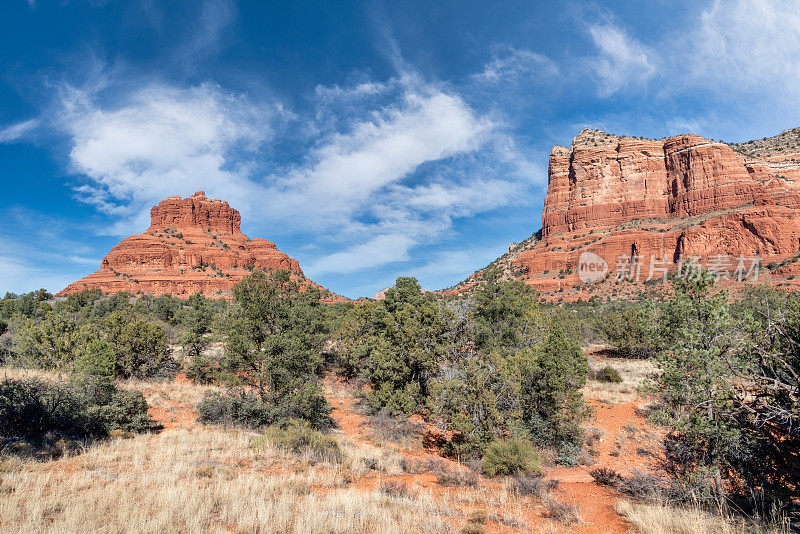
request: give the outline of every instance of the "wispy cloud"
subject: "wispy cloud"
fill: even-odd
[[[30,119],[6,127],[0,128],[0,143],[6,143],[18,141],[31,132],[39,125],[40,121],[37,119]]]
[[[783,106],[800,96],[800,14],[791,0],[734,0],[727,2],[715,0],[698,10],[696,17],[682,27],[670,27],[663,33],[652,36],[644,43],[631,36],[627,29],[607,20],[609,16],[587,27],[598,54],[586,61],[599,83],[599,95],[605,96],[650,85],[658,88],[659,93],[672,97],[686,96],[700,90],[708,91],[714,99],[740,98],[742,94],[758,95],[764,99],[757,102],[770,106]]]
[[[469,216],[521,201],[527,194],[526,187],[541,174],[527,175],[531,170],[499,122],[477,112],[455,93],[424,82],[416,75],[406,73],[403,78],[391,80],[381,87],[361,84],[350,90],[321,91],[328,97],[335,93],[348,100],[368,94],[389,94],[392,101],[362,111],[361,117],[344,130],[325,134],[303,163],[286,174],[274,177],[268,197],[275,199],[275,215],[302,225],[304,229],[329,234],[322,239],[355,243],[318,259],[306,268],[308,273],[351,272],[379,265],[409,260],[415,246],[435,241],[451,230],[455,218]]]
[[[611,23],[599,23],[590,26],[588,31],[598,51],[598,56],[591,60],[592,68],[600,83],[599,92],[600,96],[608,96],[622,89],[643,84],[653,77],[656,71],[653,59],[654,53],[623,30]]]
[[[492,127],[491,122],[480,118],[458,97],[434,90],[424,92],[408,91],[399,102],[387,108],[371,112],[369,117],[356,123],[345,133],[336,133],[325,137],[302,165],[284,176],[275,177],[274,193],[282,195],[283,201],[278,208],[288,215],[309,203],[315,206],[314,212],[304,217],[304,225],[319,225],[344,224],[359,210],[374,208],[375,195],[406,177],[426,162],[436,161],[475,151],[484,144]]]
[[[800,13],[795,2],[788,0],[738,0],[723,3],[718,0],[700,14],[698,27],[690,35],[690,48],[684,52],[680,68],[689,65],[692,83],[772,94],[794,99],[800,95]]]
[[[217,51],[222,45],[224,34],[236,18],[236,5],[230,0],[203,0],[200,6],[200,13],[189,37],[184,40],[178,51],[178,56],[184,65],[194,63]]]
[[[141,226],[146,222],[146,211],[153,202],[179,192],[191,191],[199,185],[206,187],[210,193],[241,202],[249,198],[251,184],[247,178],[247,155],[270,136],[273,109],[252,104],[240,95],[227,94],[217,86],[209,84],[185,89],[156,85],[148,86],[120,98],[115,105],[102,106],[97,94],[67,86],[62,90],[60,125],[72,138],[70,158],[74,171],[84,178],[84,183],[76,187],[80,199],[94,205],[102,212],[122,219],[122,224],[113,231],[124,232],[130,230],[131,217]]]
[[[319,259],[308,266],[307,270],[319,274],[334,272],[341,273],[353,273],[389,263],[408,261],[410,259],[409,250],[415,243],[414,237],[404,234],[393,233],[380,235],[371,239],[367,242],[352,246],[342,251],[331,254]]]
[[[478,80],[492,84],[507,83],[517,81],[529,76],[550,77],[557,75],[559,71],[557,64],[545,55],[525,49],[520,49],[507,45],[495,47],[492,60],[485,65],[484,70],[474,76]]]

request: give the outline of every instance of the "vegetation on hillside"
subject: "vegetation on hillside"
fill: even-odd
[[[595,436],[586,429],[591,412],[581,392],[589,381],[621,382],[618,363],[591,371],[581,346],[603,343],[619,358],[651,359],[656,369],[643,390],[651,396],[650,421],[664,428],[663,467],[668,484],[629,479],[598,469],[598,479],[641,500],[647,491],[669,501],[711,508],[732,500],[739,509],[763,515],[796,506],[800,473],[800,298],[758,286],[735,299],[716,288],[711,274],[695,270],[692,278],[674,278],[670,297],[609,302],[545,303],[524,283],[504,280],[500,269],[489,269],[471,293],[447,298],[423,291],[414,278],[400,277],[381,300],[327,306],[314,286],[302,292],[285,272],[255,272],[236,286],[233,302],[202,298],[106,296],[88,290],[56,301],[44,291],[0,299],[0,357],[6,366],[34,367],[53,374],[47,380],[8,379],[0,384],[0,437],[4,451],[51,447],[59,439],[78,441],[145,432],[153,427],[143,395],[122,386],[124,380],[170,380],[178,371],[200,384],[215,384],[197,406],[201,422],[261,429],[275,446],[329,460],[343,454],[325,431],[332,425],[331,408],[323,393],[322,378],[334,372],[362,397],[364,410],[399,429],[412,414],[440,432],[432,443],[446,456],[479,465],[484,476],[535,477],[546,460],[573,466],[588,454]]]

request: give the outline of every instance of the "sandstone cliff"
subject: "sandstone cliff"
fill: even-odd
[[[541,238],[523,250],[505,256],[505,276],[521,279],[543,291],[585,296],[601,288],[588,285],[578,276],[579,260],[584,251],[594,253],[608,264],[610,278],[618,268],[638,262],[641,282],[653,275],[651,264],[657,266],[656,277],[665,269],[675,270],[681,260],[692,256],[706,267],[724,262],[732,273],[738,258],[745,257],[748,269],[752,258],[761,257],[761,281],[792,286],[800,268],[800,161],[798,150],[800,131],[790,130],[771,140],[731,145],[690,134],[655,140],[617,136],[594,130],[582,130],[569,147],[555,146],[549,160],[549,182],[542,219]],[[479,280],[480,271],[455,290]]]
[[[277,249],[274,243],[260,238],[250,239],[240,231],[241,216],[238,211],[219,199],[208,199],[201,190],[190,197],[171,196],[151,209],[151,225],[144,233],[128,237],[112,248],[102,261],[100,270],[69,285],[57,295],[64,295],[88,289],[99,289],[105,293],[127,292],[157,295],[168,294],[183,297],[199,292],[209,297],[231,298],[231,288],[253,270],[290,270],[295,279],[306,285],[312,284],[305,277],[297,261]],[[331,294],[335,301],[339,296]]]

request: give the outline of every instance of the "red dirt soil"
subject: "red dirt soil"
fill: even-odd
[[[564,532],[592,533],[623,533],[631,531],[628,523],[614,511],[621,495],[613,490],[596,484],[589,472],[596,467],[609,467],[622,473],[629,473],[634,469],[645,471],[650,469],[651,457],[638,455],[637,451],[651,446],[656,437],[647,427],[644,419],[636,410],[639,401],[616,405],[607,404],[589,399],[589,403],[596,411],[590,425],[605,432],[593,445],[598,452],[593,465],[568,468],[554,467],[546,470],[545,477],[560,480],[559,488],[554,491],[554,497],[575,504],[583,521],[579,524],[566,526],[543,516],[543,507],[538,500],[523,499],[521,507],[516,510],[525,526],[512,526],[497,520],[505,512],[510,515],[513,510],[486,510],[490,517],[485,526],[488,533],[506,534],[538,529],[549,522]],[[350,386],[336,379],[329,378],[324,381],[326,395],[333,409],[332,416],[340,432],[350,440],[361,446],[379,448],[370,439],[369,419],[355,410],[356,399]],[[165,395],[163,390],[146,388],[144,392],[151,407],[149,413],[163,427],[162,432],[202,427],[198,422],[195,406],[186,399]],[[372,492],[384,482],[402,483],[414,491],[428,491],[438,498],[454,501],[451,497],[461,490],[439,484],[437,475],[430,470],[417,474],[405,473],[401,475],[368,474],[355,479],[348,487]],[[381,447],[409,460],[424,461],[433,460],[443,467],[454,471],[468,469],[459,463],[441,456],[434,451],[418,447],[411,448],[384,442]],[[454,530],[461,529],[470,513],[480,507],[452,502],[451,506],[459,512],[452,518]],[[502,487],[504,483],[480,477],[480,485],[489,489]],[[177,375],[174,385],[185,385],[188,381],[184,375]],[[618,438],[624,442],[617,456],[613,456]],[[275,465],[275,474],[281,473],[281,466]]]
[[[618,457],[611,454],[619,437],[642,444],[648,444],[645,431],[630,437],[624,426],[646,428],[645,420],[637,411],[636,405],[641,401],[612,405],[590,400],[589,404],[595,409],[595,415],[591,425],[606,432],[596,443],[598,454],[593,465],[570,468],[553,468],[547,471],[545,477],[560,480],[559,488],[554,492],[556,496],[579,507],[583,523],[569,527],[558,525],[566,531],[596,534],[630,532],[629,524],[614,510],[620,498],[619,493],[595,483],[589,472],[598,467],[609,467],[623,473],[629,473],[635,469],[645,471],[651,468],[647,459],[637,455],[631,446],[622,447]],[[326,380],[326,390],[333,409],[332,417],[343,434],[355,442],[370,445],[364,436],[368,423],[366,418],[354,410],[355,399],[340,381]],[[421,487],[437,494],[449,490],[438,484],[436,476],[428,472],[420,474],[408,474],[390,477],[380,477],[380,480],[400,482]],[[410,451],[398,448],[396,452],[409,459],[431,459],[443,462],[449,469],[467,469],[456,462],[444,458],[429,450]],[[524,521],[530,526],[542,525],[544,520],[540,515],[540,506],[535,506],[526,511]],[[519,528],[514,528],[489,520],[486,532],[499,533],[519,532]],[[357,480],[353,486],[371,490],[379,483],[377,478]],[[489,487],[502,485],[492,480],[482,479],[481,484]]]

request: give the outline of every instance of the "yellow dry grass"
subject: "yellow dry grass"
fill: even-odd
[[[592,371],[597,371],[609,364],[616,369],[624,381],[620,383],[612,383],[589,380],[583,390],[584,396],[588,399],[593,399],[610,404],[624,404],[641,398],[638,389],[649,375],[655,372],[656,368],[649,360],[626,359],[620,358],[607,358],[597,359],[590,356],[589,363]]]
[[[252,449],[253,434],[215,429],[181,430],[107,442],[90,448],[80,455],[45,463],[6,461],[0,471],[0,531],[28,533],[70,532],[134,532],[138,533],[187,532],[326,533],[363,532],[449,532],[447,506],[425,491],[416,491],[412,498],[388,496],[377,491],[366,491],[347,488],[349,469],[364,458],[358,455],[353,456],[351,466],[312,465],[270,448]]]
[[[660,503],[642,503],[623,500],[618,503],[616,508],[617,512],[626,517],[640,534],[755,534],[759,533],[770,534],[789,534],[788,525],[782,524],[779,520],[775,520],[768,524],[758,524],[735,517],[723,511],[712,513],[697,507],[675,507]]]

